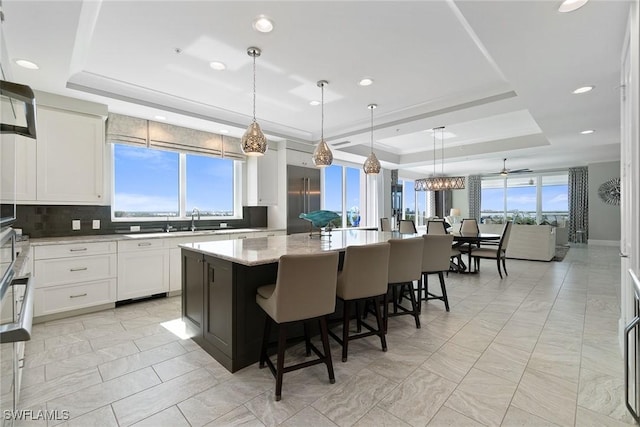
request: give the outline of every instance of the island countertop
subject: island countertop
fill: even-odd
[[[417,235],[403,235],[393,232],[384,232],[361,230],[333,230],[331,234],[320,237],[316,234],[312,238],[306,233],[302,233],[283,236],[274,236],[232,240],[180,244],[180,247],[229,261],[248,266],[276,263],[282,255],[301,254],[309,254],[327,251],[342,251],[348,246],[357,246],[385,242],[392,238],[406,238],[413,237]]]

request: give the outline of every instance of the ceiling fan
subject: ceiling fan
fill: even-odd
[[[503,161],[503,166],[502,170],[496,173],[496,175],[505,176],[509,175],[510,174],[525,173],[529,173],[533,172],[532,170],[528,168],[518,169],[511,170],[506,168],[506,158],[504,158]]]

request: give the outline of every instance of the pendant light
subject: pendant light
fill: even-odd
[[[363,169],[366,175],[375,175],[380,172],[381,166],[373,150],[373,111],[377,106],[377,104],[369,104],[367,108],[371,109],[371,121],[370,144],[371,150],[370,154],[365,161],[363,165]]]
[[[317,81],[317,86],[321,88],[321,137],[319,142],[314,151],[312,158],[315,165],[317,167],[323,168],[331,165],[333,161],[333,156],[331,151],[328,145],[324,139],[323,129],[324,125],[324,86],[328,84],[328,81],[324,80]]]
[[[253,58],[253,120],[242,137],[241,142],[241,148],[243,153],[248,156],[259,156],[264,155],[268,147],[266,138],[256,120],[256,57],[261,56],[261,50],[256,47],[248,47],[247,54]]]
[[[415,191],[437,191],[444,190],[465,189],[465,177],[461,176],[448,177],[444,175],[444,126],[433,129],[433,175],[432,177],[415,180],[414,186]],[[441,176],[436,176],[436,133],[437,129],[441,131],[442,152],[441,157]]]

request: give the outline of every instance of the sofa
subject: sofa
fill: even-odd
[[[549,225],[529,225],[515,224],[512,229],[506,253],[507,258],[546,261],[550,261],[555,257],[556,239],[556,227]],[[500,234],[503,228],[503,224],[479,224],[480,230],[485,233],[493,233]]]
[[[506,254],[507,258],[544,261],[551,261],[555,255],[557,227],[549,225],[529,225],[515,224],[512,229]],[[486,233],[501,234],[504,224],[479,224],[480,231]],[[453,229],[459,229],[460,223],[453,225]]]

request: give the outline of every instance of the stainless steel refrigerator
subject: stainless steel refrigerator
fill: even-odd
[[[288,165],[287,170],[287,234],[308,232],[310,228],[310,224],[308,221],[298,218],[299,214],[315,211],[320,209],[320,170],[317,169]]]

